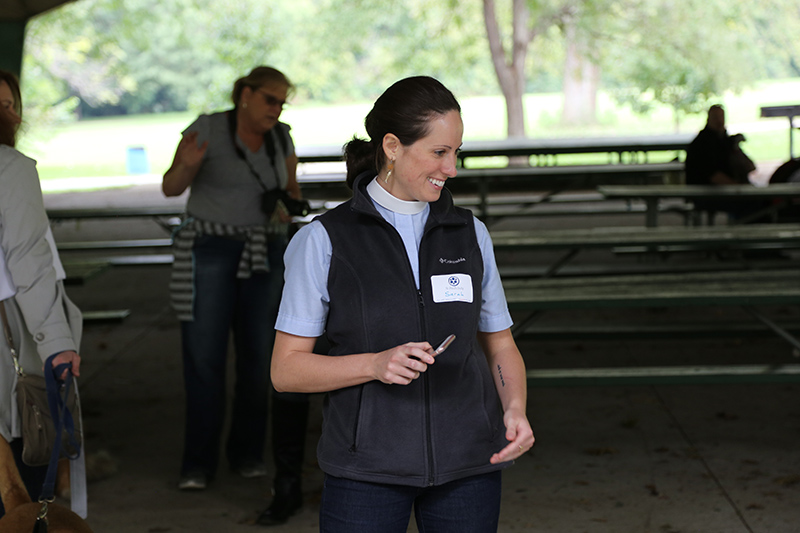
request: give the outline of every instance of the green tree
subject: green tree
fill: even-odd
[[[222,104],[234,80],[265,59],[277,40],[276,32],[264,30],[277,27],[272,23],[270,4],[254,0],[239,0],[235,2],[207,0],[81,0],[32,20],[26,42],[26,69],[45,75],[54,87],[63,87],[65,93],[79,97],[83,112],[138,113],[183,110],[190,106],[202,108],[212,104]]]
[[[800,4],[795,0],[762,0],[758,2],[746,2],[742,7],[746,14],[740,22],[747,28],[751,42],[756,45],[750,48],[754,53],[757,64],[763,66],[765,76],[778,77],[800,76],[800,8]]]
[[[704,111],[712,100],[728,90],[738,91],[757,77],[757,63],[753,60],[751,36],[741,21],[747,16],[740,3],[727,0],[681,0],[680,5],[671,0],[640,0],[637,9],[630,12],[629,29],[620,39],[610,56],[610,60],[618,66],[607,78],[618,87],[615,94],[619,101],[629,103],[637,112],[648,112],[655,103],[667,104],[673,109],[676,131],[682,115]]]
[[[28,105],[39,106],[53,105],[71,96],[76,96],[92,105],[103,104],[116,104],[124,92],[134,87],[133,80],[126,75],[125,54],[117,42],[109,38],[108,28],[114,24],[109,18],[92,18],[93,24],[87,26],[86,22],[96,7],[91,0],[76,2],[37,17],[29,23],[26,38],[23,77],[26,93],[33,97],[26,100]],[[37,90],[31,91],[27,78],[35,78]]]
[[[501,89],[506,101],[509,137],[525,137],[523,97],[527,87],[529,72],[539,64],[531,65],[528,58],[531,47],[556,40],[562,48],[562,87],[565,93],[563,115],[564,121],[572,123],[594,120],[596,94],[600,77],[600,67],[597,44],[601,40],[603,24],[608,24],[609,16],[608,4],[619,3],[601,0],[511,0],[509,11],[501,11],[496,0],[483,0],[485,27],[493,64]]]
[[[271,2],[255,0],[80,0],[34,19],[29,25],[23,74],[26,101],[50,112],[123,113],[181,110],[207,111],[228,106],[232,81],[259,64],[270,64],[286,72],[299,88],[294,101],[339,102],[373,99],[393,81],[409,75],[426,74],[439,78],[459,95],[495,94],[499,87],[507,102],[507,135],[525,135],[523,96],[530,91],[564,89],[562,117],[565,122],[591,123],[599,84],[616,88],[618,97],[643,112],[655,102],[669,103],[677,116],[698,110],[723,90],[740,88],[763,72],[773,76],[797,73],[800,11],[795,0],[765,0],[756,4],[747,0],[485,0],[478,2],[427,0],[298,0]]]

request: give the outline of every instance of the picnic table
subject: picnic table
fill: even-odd
[[[658,226],[658,206],[660,201],[667,198],[681,198],[685,200],[709,199],[726,200],[732,201],[755,198],[784,200],[784,202],[775,205],[769,210],[774,212],[786,205],[789,200],[800,198],[800,187],[793,184],[773,184],[766,187],[758,187],[749,185],[650,185],[646,186],[632,185],[625,186],[605,185],[598,186],[597,190],[605,197],[609,199],[640,199],[646,201],[646,226],[653,227]],[[764,214],[760,212],[749,217],[760,216]]]
[[[530,193],[534,191],[546,191],[550,197],[563,191],[593,188],[600,184],[663,184],[669,176],[682,174],[684,166],[679,160],[661,163],[641,163],[515,167],[493,168],[460,168],[456,176],[448,180],[446,186],[456,199],[467,196],[477,197],[477,215],[484,220],[489,216],[489,207],[492,195]],[[318,201],[342,201],[348,199],[352,194],[345,184],[346,173],[298,174],[298,181],[306,199]]]
[[[762,263],[748,265],[747,269],[713,268],[691,269],[675,268],[666,272],[642,274],[621,272],[557,277],[557,271],[583,249],[590,249],[638,246],[651,251],[659,251],[673,247],[689,247],[700,250],[720,250],[771,244],[800,246],[800,224],[765,224],[759,225],[696,227],[690,226],[638,227],[619,227],[530,231],[508,230],[490,232],[496,251],[567,249],[566,253],[541,274],[533,275],[520,266],[512,273],[504,272],[502,278],[509,309],[517,314],[512,331],[515,337],[530,334],[534,340],[539,332],[530,333],[532,324],[544,312],[551,310],[574,310],[604,308],[642,308],[692,306],[740,306],[766,331],[776,334],[788,342],[800,353],[800,343],[796,336],[797,329],[778,324],[756,307],[764,305],[800,305],[800,272],[792,262],[767,270]],[[569,384],[728,382],[737,381],[797,381],[800,377],[800,365],[771,366],[767,365],[711,366],[555,369],[529,370],[528,377],[532,383]],[[593,325],[592,332],[595,336],[622,331],[611,321]],[[714,321],[707,324],[695,323],[689,334],[704,335],[718,326]],[[671,326],[659,320],[657,333],[664,334]],[[550,337],[559,332],[547,331]],[[639,327],[627,327],[638,332]]]
[[[503,284],[510,311],[528,313],[525,319],[515,324],[512,331],[516,338],[523,334],[537,314],[546,310],[563,309],[680,307],[685,306],[740,306],[752,317],[792,345],[795,354],[800,353],[800,342],[791,332],[777,324],[755,307],[763,305],[800,305],[800,269],[763,270],[754,269],[745,271],[706,272],[613,276],[563,277],[530,279],[504,279]],[[775,365],[717,365],[704,367],[696,366],[559,369],[528,371],[528,378],[534,383],[541,379],[566,383],[665,383],[763,381],[798,381],[800,377],[800,365],[793,364]]]
[[[492,231],[491,236],[495,250],[542,250],[567,249],[566,253],[546,270],[542,277],[553,276],[582,250],[599,248],[638,247],[650,252],[669,251],[674,248],[710,251],[736,249],[773,244],[800,247],[800,224],[752,224],[754,225],[697,227],[689,226],[642,227],[600,227],[527,231],[514,230]]]
[[[793,140],[793,130],[800,129],[800,126],[795,128],[794,123],[794,116],[800,116],[800,104],[797,105],[765,106],[760,108],[761,117],[787,117],[789,121],[789,153],[790,159],[794,159]]]
[[[558,164],[557,155],[608,153],[608,164],[625,163],[625,154],[629,155],[627,163],[647,162],[649,154],[653,152],[683,152],[694,136],[685,134],[670,135],[574,138],[552,138],[548,139],[532,138],[514,138],[492,141],[471,141],[465,142],[459,154],[459,158],[464,168],[468,168],[467,160],[473,158],[496,156],[536,156],[539,162],[554,165]],[[670,160],[678,155],[670,154]]]
[[[53,221],[83,218],[107,218],[130,217],[161,217],[180,216],[185,210],[184,205],[166,204],[164,205],[132,206],[106,207],[72,208],[47,208],[48,218]]]
[[[683,152],[694,136],[687,134],[668,135],[601,137],[575,138],[512,138],[499,140],[477,141],[465,141],[459,154],[459,160],[463,168],[469,168],[468,159],[497,156],[515,157],[519,156],[538,157],[538,162],[553,165],[558,165],[557,155],[608,153],[608,163],[623,163],[627,153],[629,163],[647,162],[649,154],[655,152]],[[342,161],[342,148],[338,146],[298,146],[297,151],[299,163],[314,163]],[[669,154],[671,159],[677,154]]]

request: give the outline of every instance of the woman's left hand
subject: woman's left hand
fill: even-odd
[[[79,373],[81,357],[74,351],[68,350],[59,353],[52,361],[52,368],[55,369],[59,364],[72,363],[71,372],[76,378],[81,374]],[[66,378],[66,369],[58,378],[62,380]]]
[[[518,458],[532,448],[535,440],[531,426],[524,412],[518,409],[508,409],[504,415],[504,423],[506,427],[506,437],[510,442],[506,447],[491,457],[490,463],[495,464],[512,460]]]

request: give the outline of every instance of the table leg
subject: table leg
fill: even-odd
[[[658,208],[659,198],[645,198],[646,206],[646,227],[658,227]]]

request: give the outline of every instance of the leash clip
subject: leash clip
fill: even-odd
[[[47,516],[48,512],[48,503],[55,501],[52,499],[48,500],[40,500],[41,507],[37,516],[36,521],[37,522],[35,527],[34,532],[41,531],[47,531],[48,520]],[[41,526],[45,527],[43,530]]]

